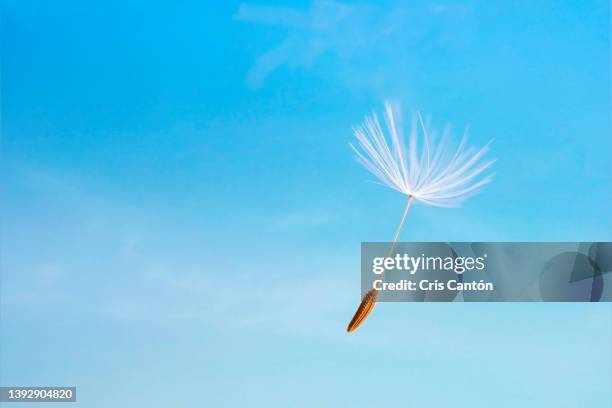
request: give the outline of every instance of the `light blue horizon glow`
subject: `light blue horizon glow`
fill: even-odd
[[[2,215],[0,385],[77,385],[78,403],[66,407],[271,406],[563,407],[608,406],[612,403],[612,308],[607,304],[380,304],[359,331],[349,336],[344,330],[359,301],[359,242],[390,240],[406,198],[378,184],[355,160],[347,144],[353,140],[351,128],[389,99],[401,102],[405,114],[418,109],[438,127],[453,123],[455,141],[469,124],[471,144],[481,145],[492,139],[495,180],[457,210],[414,205],[399,239],[412,241],[612,241],[612,147],[610,59],[610,5],[608,1],[576,2],[395,2],[346,4],[320,1],[253,3],[227,2],[100,2],[4,0],[2,16]]]

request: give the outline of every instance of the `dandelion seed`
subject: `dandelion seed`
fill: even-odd
[[[357,146],[350,145],[356,154],[357,160],[383,184],[407,196],[407,200],[403,214],[393,237],[392,244],[387,256],[392,253],[410,207],[415,200],[430,205],[442,207],[457,207],[466,199],[480,190],[480,188],[492,180],[492,175],[483,175],[496,160],[484,160],[490,143],[479,149],[467,147],[467,128],[460,143],[454,150],[449,145],[450,126],[437,138],[436,132],[425,125],[420,114],[413,115],[407,146],[403,138],[400,111],[397,105],[386,103],[384,117],[385,133],[376,114],[366,118],[362,124],[353,130],[358,142]],[[357,311],[347,328],[348,333],[356,330],[367,318],[376,303],[377,291],[372,289],[364,297]]]

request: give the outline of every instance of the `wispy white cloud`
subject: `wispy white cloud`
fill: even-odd
[[[386,7],[369,3],[347,4],[333,1],[315,0],[306,11],[292,8],[242,4],[233,18],[240,21],[278,27],[286,29],[286,36],[281,42],[261,54],[247,73],[246,82],[253,89],[260,88],[268,76],[281,66],[309,68],[327,51],[344,60],[351,60],[358,65],[362,65],[365,59],[369,63],[362,68],[378,79],[380,68],[380,62],[384,60],[385,69],[396,70],[410,60],[416,58],[414,47],[425,41],[431,41],[431,33],[436,41],[457,41],[464,37],[465,25],[473,12],[470,5],[438,3],[423,6],[401,3]],[[445,28],[450,28],[451,34],[445,32]]]
[[[184,229],[189,226],[156,222],[161,217],[153,207],[133,209],[97,190],[95,184],[82,179],[69,178],[47,171],[24,168],[18,181],[31,197],[48,207],[55,219],[52,233],[55,238],[52,242],[44,240],[50,226],[30,221],[26,215],[17,214],[8,225],[8,231],[20,230],[20,235],[5,248],[9,254],[3,261],[4,285],[2,303],[16,309],[65,311],[103,319],[157,323],[191,322],[218,331],[260,331],[284,333],[300,333],[315,336],[342,335],[346,317],[358,290],[356,280],[349,289],[340,271],[348,269],[341,259],[312,259],[307,262],[271,248],[268,254],[256,254],[247,246],[240,246],[238,253],[231,243],[216,243],[212,233]],[[269,229],[309,228],[329,222],[334,217],[327,213],[297,212],[270,219]],[[176,245],[176,238],[184,235],[192,236],[196,242],[189,249]],[[31,253],[32,246],[44,246],[46,251]]]
[[[337,314],[330,310],[330,305],[338,306],[338,302],[349,304],[352,297],[343,298],[344,286],[339,278],[319,275],[306,278],[298,278],[288,275],[280,283],[259,274],[260,278],[230,271],[214,278],[207,274],[171,270],[159,271],[143,277],[150,290],[149,295],[138,299],[124,298],[111,299],[104,306],[104,312],[114,319],[164,322],[173,321],[185,321],[204,324],[221,331],[238,331],[288,333],[327,337],[333,334],[342,334],[345,323],[344,314]]]

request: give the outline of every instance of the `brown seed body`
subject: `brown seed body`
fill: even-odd
[[[378,294],[375,289],[372,289],[368,292],[367,292],[358,308],[350,322],[347,328],[347,332],[351,333],[359,327],[367,318],[372,311],[376,303]]]

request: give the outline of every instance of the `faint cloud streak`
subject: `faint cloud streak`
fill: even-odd
[[[247,86],[252,89],[260,88],[268,76],[282,66],[310,68],[325,52],[330,52],[342,60],[349,60],[376,75],[380,75],[380,69],[375,66],[380,63],[389,64],[392,71],[405,63],[407,59],[415,58],[414,46],[425,41],[432,41],[428,38],[433,30],[434,41],[456,40],[462,36],[456,32],[464,30],[453,22],[465,23],[472,13],[472,8],[466,5],[437,3],[425,6],[411,5],[407,7],[400,3],[391,7],[384,7],[363,3],[351,5],[333,1],[315,0],[307,11],[292,8],[242,4],[234,16],[235,20],[269,26],[280,27],[286,30],[286,36],[282,41],[259,56],[247,73],[246,80]],[[451,35],[444,34],[444,29],[449,27],[453,30]],[[404,51],[412,48],[410,55],[405,55]],[[363,59],[368,61],[368,65],[363,65]]]

